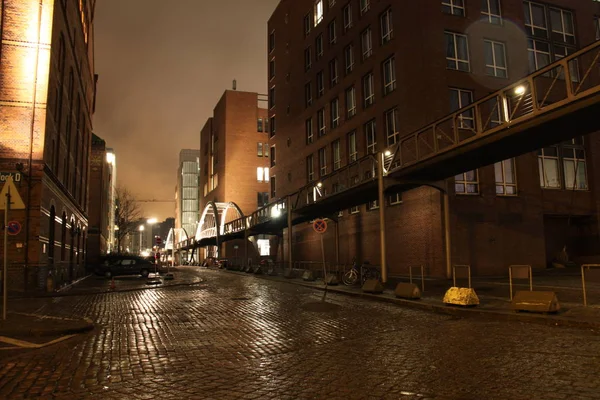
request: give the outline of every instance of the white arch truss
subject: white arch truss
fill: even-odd
[[[188,235],[185,229],[181,228],[170,228],[165,244],[165,250],[173,250],[175,244],[180,243],[189,239]]]
[[[195,237],[196,241],[209,238],[219,237],[225,234],[225,227],[226,223],[243,217],[243,214],[240,208],[233,202],[209,202],[204,209],[200,220],[197,226]]]

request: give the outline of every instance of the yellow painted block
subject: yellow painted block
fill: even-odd
[[[448,304],[454,305],[471,306],[479,304],[479,300],[473,288],[467,288],[451,287],[445,294],[443,299],[443,303]]]

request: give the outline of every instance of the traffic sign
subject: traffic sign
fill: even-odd
[[[17,221],[9,221],[7,225],[7,231],[9,235],[18,235],[21,231],[21,224]]]
[[[326,232],[327,228],[327,224],[325,220],[321,219],[317,219],[313,221],[313,228],[317,233],[321,233],[322,234]]]
[[[0,192],[0,210],[6,210],[6,204],[7,194],[10,194],[10,209],[16,210],[21,209],[26,209],[25,205],[14,183],[12,176],[7,176],[2,189]]]

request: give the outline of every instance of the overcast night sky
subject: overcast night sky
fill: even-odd
[[[279,0],[101,0],[97,2],[95,20],[95,70],[99,75],[94,132],[105,140],[108,147],[114,148],[117,158],[117,179],[119,184],[128,188],[140,199],[174,199],[179,149],[184,148],[199,148],[199,132],[224,90],[231,88],[233,78],[237,80],[237,90],[267,93],[266,70],[266,24]],[[159,218],[174,217],[174,203],[144,203],[145,216]]]

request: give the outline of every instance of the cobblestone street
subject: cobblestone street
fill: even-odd
[[[33,397],[67,399],[89,398],[108,399],[377,399],[424,398],[447,399],[599,399],[600,339],[597,332],[477,318],[462,319],[329,293],[324,306],[321,302],[323,293],[304,287],[219,271],[195,270],[203,282],[196,285],[32,300],[33,305],[46,314],[90,318],[98,324],[95,331],[43,349],[0,355],[0,398],[26,398]]]

